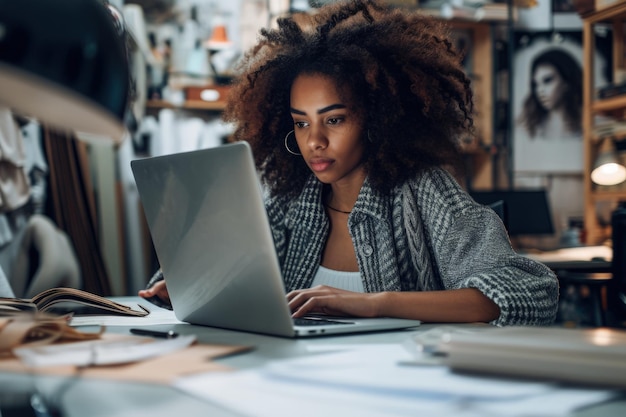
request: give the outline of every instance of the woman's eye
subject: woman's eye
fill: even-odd
[[[295,121],[297,122],[294,122],[295,127],[299,128],[303,128],[307,126],[307,123],[305,122],[299,121]]]
[[[334,125],[337,124],[341,123],[343,120],[343,118],[341,117],[333,117],[328,119],[328,124]]]

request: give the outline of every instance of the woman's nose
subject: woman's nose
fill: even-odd
[[[322,129],[314,127],[312,127],[310,131],[308,139],[307,144],[311,149],[323,149],[327,147],[328,141]]]

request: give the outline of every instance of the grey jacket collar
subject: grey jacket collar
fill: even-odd
[[[309,222],[323,223],[326,219],[324,208],[322,201],[324,185],[312,174],[308,179],[301,194],[294,200],[287,212],[287,217],[291,219],[293,222],[300,223],[304,221]],[[366,177],[356,202],[351,213],[349,221],[358,221],[363,219],[363,215],[369,216],[380,219],[387,219],[389,215],[391,193],[382,193],[374,189]]]

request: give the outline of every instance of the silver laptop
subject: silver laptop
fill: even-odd
[[[135,160],[131,165],[159,263],[163,271],[175,314],[179,320],[194,324],[288,337],[312,336],[398,329],[419,326],[419,321],[387,318],[365,319],[312,317],[303,324],[293,322],[285,295],[285,289],[263,200],[263,194],[254,164],[251,149],[245,141],[213,148]]]

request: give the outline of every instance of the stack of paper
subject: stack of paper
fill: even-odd
[[[451,372],[446,366],[412,366],[398,365],[411,359],[409,352],[398,345],[369,345],[357,347],[353,346],[344,351],[329,353],[319,353],[303,358],[275,362],[256,370],[233,372],[226,374],[210,373],[179,379],[174,385],[181,390],[223,406],[241,414],[259,417],[292,417],[295,413],[300,417],[316,417],[324,415],[337,415],[367,417],[414,416],[422,415],[431,417],[444,416],[464,417],[507,416],[564,416],[578,408],[604,401],[615,395],[613,391],[566,388],[555,384],[462,375]]]
[[[91,341],[28,347],[14,349],[13,353],[27,365],[33,367],[68,365],[84,366],[122,364],[138,361],[167,354],[187,347],[193,343],[196,339],[195,335],[190,335],[164,340],[154,340],[150,338],[131,336],[109,339],[102,339]]]

